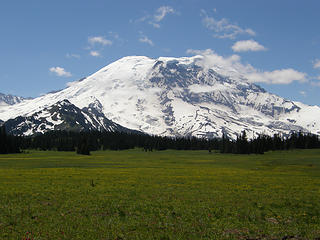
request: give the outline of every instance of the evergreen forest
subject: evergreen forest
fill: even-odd
[[[241,132],[235,141],[224,135],[220,138],[212,138],[212,139],[192,137],[171,137],[153,136],[140,133],[108,132],[91,131],[83,132],[59,131],[52,131],[27,137],[23,136],[13,136],[7,134],[4,125],[0,129],[0,154],[17,153],[29,149],[65,151],[75,151],[79,154],[89,155],[90,151],[103,150],[123,150],[127,149],[140,148],[146,151],[157,151],[169,149],[180,150],[199,150],[218,151],[222,153],[247,154],[260,154],[272,150],[309,149],[320,148],[320,141],[319,136],[310,133],[294,132],[290,135],[286,137],[278,135],[271,136],[261,135],[253,139],[248,139],[245,131]]]

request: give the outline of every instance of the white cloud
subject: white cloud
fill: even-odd
[[[146,22],[151,25],[155,28],[160,28],[160,22],[169,14],[176,14],[177,12],[170,6],[160,6],[153,15],[148,14],[134,21],[130,20],[131,24],[133,22],[135,23]]]
[[[100,52],[96,51],[90,51],[90,55],[94,57],[97,57],[101,56]]]
[[[234,64],[240,61],[240,59],[241,59],[239,55],[232,55],[229,57],[224,57],[217,54],[211,49],[201,50],[188,49],[186,52],[188,53],[186,54],[195,54],[203,56],[202,61],[203,66],[207,68],[211,68],[213,66],[219,66],[230,67]]]
[[[124,42],[125,41],[121,38],[120,38],[119,34],[115,32],[109,31],[107,36],[108,36],[109,39],[105,38],[107,37],[100,36],[88,37],[88,40],[89,46],[85,47],[85,49],[89,51],[89,55],[96,57],[102,56],[101,53],[104,49],[105,46],[109,46],[114,44],[115,43],[123,44]]]
[[[303,96],[306,97],[307,95],[308,94],[304,91],[300,91],[299,93]]]
[[[253,68],[252,66],[248,65],[245,66],[240,63],[241,57],[238,55],[232,55],[228,57],[224,57],[217,54],[212,50],[210,49],[202,50],[198,50],[188,49],[186,54],[192,54],[201,55],[202,57],[198,60],[197,64],[205,68],[206,69],[215,68],[219,68],[220,73],[226,75],[231,75],[231,69],[233,73],[251,72]]]
[[[197,64],[205,68],[209,68],[218,69],[221,74],[231,77],[236,77],[241,79],[245,79],[253,83],[257,82],[271,84],[289,84],[295,81],[302,82],[307,82],[307,74],[290,68],[271,71],[262,71],[255,68],[249,64],[245,64],[241,63],[241,58],[237,55],[232,55],[228,57],[224,57],[217,54],[210,49],[202,50],[194,50],[190,49],[186,51],[189,54],[197,54],[203,57],[199,58]]]
[[[186,52],[188,54],[193,54],[200,55],[204,56],[204,57],[208,55],[212,55],[215,54],[213,50],[211,49],[200,50],[196,49],[187,49]]]
[[[153,41],[146,36],[144,35],[142,35],[139,39],[140,42],[149,44],[150,46],[154,46],[154,45]]]
[[[97,36],[93,37],[89,37],[88,40],[88,41],[91,45],[100,44],[104,46],[107,45],[112,45],[112,41],[105,38],[101,36]]]
[[[66,58],[75,58],[80,59],[81,56],[77,54],[71,54],[67,53],[66,56]]]
[[[209,17],[205,10],[201,10],[201,13],[202,21],[206,28],[216,33],[213,36],[217,38],[225,38],[234,39],[239,35],[243,34],[248,35],[255,36],[256,34],[252,29],[248,28],[245,29],[241,27],[234,23],[230,23],[228,19],[224,18],[220,20],[216,20],[215,18],[211,17]]]
[[[61,67],[52,67],[48,70],[53,73],[54,73],[58,76],[63,77],[70,77],[73,75],[69,72],[65,71],[65,69]]]
[[[147,22],[155,28],[160,28],[160,24],[158,23],[152,22],[154,21],[151,21]]]
[[[238,52],[255,51],[266,51],[267,49],[263,46],[257,42],[253,40],[245,40],[243,41],[237,41],[232,47],[233,51]]]
[[[320,60],[318,59],[317,59],[313,61],[313,66],[315,69],[320,68]]]
[[[155,15],[154,16],[154,20],[157,22],[159,22],[163,20],[166,15],[171,13],[175,13],[175,11],[172,7],[168,6],[162,6],[158,8]]]
[[[267,72],[260,72],[258,71],[247,75],[248,80],[252,82],[258,82],[272,84],[289,84],[293,82],[294,81],[302,82],[306,82],[307,81],[305,73],[299,72],[293,69],[290,68],[288,69],[275,70],[271,72],[265,71]]]
[[[75,81],[71,82],[67,82],[66,85],[68,87],[70,87],[76,84],[77,82],[78,81]]]

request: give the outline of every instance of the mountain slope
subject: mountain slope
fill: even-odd
[[[30,116],[59,101],[67,99],[78,108],[82,109],[97,101],[101,104],[101,111],[105,117],[126,127],[152,134],[179,136],[220,136],[225,133],[234,138],[243,130],[247,130],[249,138],[258,133],[273,134],[278,132],[286,134],[293,130],[309,131],[320,135],[320,108],[316,106],[308,106],[301,103],[290,101],[269,93],[257,85],[250,83],[233,69],[224,69],[220,66],[213,67],[208,69],[201,66],[202,57],[198,56],[187,58],[163,58],[153,59],[146,57],[135,56],[123,58],[103,68],[94,74],[81,81],[75,82],[67,88],[58,92],[51,93],[32,100],[28,100],[16,105],[0,108],[0,119],[5,120],[19,116]]]
[[[6,129],[10,134],[27,136],[51,130],[87,131],[92,130],[115,132],[113,131],[123,132],[130,132],[132,131],[119,125],[107,119],[101,111],[101,106],[99,102],[95,101],[86,108],[80,109],[66,100],[62,100],[44,109],[29,116],[19,116],[13,119],[9,119],[5,124]]]

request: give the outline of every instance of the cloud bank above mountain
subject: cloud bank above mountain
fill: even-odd
[[[227,57],[222,56],[215,53],[212,49],[200,50],[188,49],[186,54],[195,54],[203,56],[197,60],[197,64],[202,67],[209,69],[210,68],[219,68],[221,73],[227,76],[233,76],[243,78],[248,80],[253,83],[281,84],[289,84],[295,81],[300,82],[307,82],[308,78],[307,74],[296,70],[291,68],[278,69],[271,71],[264,71],[257,69],[250,64],[246,64],[242,63],[240,56],[235,54]]]

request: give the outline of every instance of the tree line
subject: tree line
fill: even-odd
[[[127,149],[140,148],[145,151],[162,150],[170,149],[179,150],[207,150],[211,152],[214,150],[223,153],[246,154],[260,154],[272,150],[284,150],[300,148],[301,149],[320,148],[320,140],[318,136],[310,133],[294,132],[290,135],[286,137],[278,135],[271,136],[265,135],[259,135],[258,137],[248,140],[247,136],[245,131],[241,132],[236,140],[229,139],[225,133],[221,138],[214,138],[210,139],[193,137],[171,137],[155,136],[139,133],[111,132],[90,131],[86,132],[56,131],[52,131],[28,137],[16,136],[7,135],[3,125],[0,129],[0,153],[17,153],[23,150],[31,149],[65,151],[75,151],[80,154],[84,154],[88,155],[91,151],[102,150],[123,150]]]
[[[57,131],[51,131],[46,133],[30,137],[26,137],[20,138],[21,148],[26,149],[52,150],[63,151],[76,151],[82,154],[87,154],[91,151],[102,150],[123,150],[136,148],[140,148],[146,151],[173,149],[182,150],[208,150],[208,143],[218,149],[218,139],[207,140],[194,137],[186,138],[177,138],[154,136],[138,133],[112,132],[101,132],[97,131],[79,132]]]
[[[224,135],[222,137],[220,147],[219,149],[221,153],[249,154],[262,154],[268,151],[282,150],[297,149],[309,149],[320,148],[320,139],[317,135],[309,133],[297,132],[293,132],[288,136],[285,137],[278,134],[273,135],[275,136],[263,135],[259,135],[258,137],[248,140],[247,136],[244,130],[237,138],[236,140],[232,140]]]

